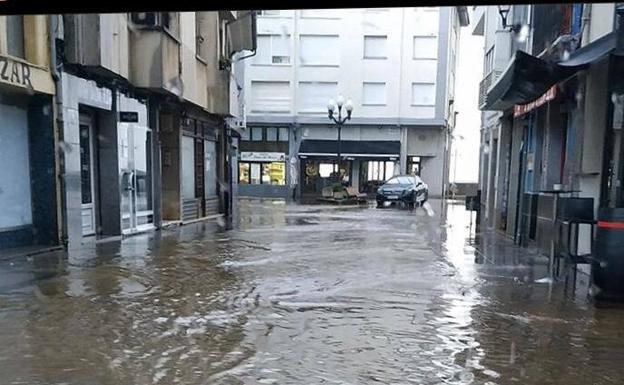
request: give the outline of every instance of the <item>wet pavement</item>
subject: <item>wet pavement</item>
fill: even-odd
[[[580,273],[577,280],[552,283],[547,277],[547,260],[492,234],[474,238],[464,206],[432,201],[427,210],[378,209],[285,204],[278,201],[241,201],[234,229],[226,230],[214,223],[200,223],[176,229],[90,245],[69,254],[55,253],[24,259],[0,261],[0,383],[9,384],[365,384],[624,384],[624,309],[596,307],[587,300],[587,276]]]

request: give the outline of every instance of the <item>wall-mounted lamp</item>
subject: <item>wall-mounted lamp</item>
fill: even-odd
[[[508,25],[507,22],[507,18],[509,13],[511,9],[511,5],[498,5],[498,10],[502,20],[502,26],[504,30],[508,30],[513,32],[516,33],[520,32],[522,26],[520,24]]]

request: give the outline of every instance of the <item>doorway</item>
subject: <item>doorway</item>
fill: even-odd
[[[79,120],[80,165],[81,187],[81,207],[82,229],[82,236],[94,235],[96,232],[96,214],[94,165],[95,161],[94,147],[94,120],[92,114],[81,113]]]
[[[153,228],[152,169],[151,147],[152,143],[152,134],[149,128],[127,123],[118,123],[120,184],[121,192],[121,218],[123,234],[133,233]]]

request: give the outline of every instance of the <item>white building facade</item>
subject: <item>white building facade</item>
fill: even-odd
[[[418,173],[429,184],[431,197],[444,195],[448,179],[449,137],[454,125],[454,108],[455,67],[460,26],[468,23],[465,7],[392,8],[328,10],[281,10],[263,11],[258,17],[258,47],[256,55],[245,63],[245,108],[247,131],[240,145],[239,176],[239,195],[292,197],[318,194],[330,182],[328,177],[337,162],[337,127],[328,118],[327,101],[340,95],[353,101],[354,109],[352,117],[343,127],[341,138],[341,169],[347,182],[361,192],[374,192],[379,183],[395,174]]]

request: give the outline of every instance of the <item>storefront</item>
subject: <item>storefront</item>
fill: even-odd
[[[346,140],[340,142],[341,156],[340,172],[342,176],[342,180],[350,186],[356,187],[360,192],[373,193],[382,182],[399,173],[400,141],[354,141]],[[334,140],[304,140],[301,144],[298,155],[300,159],[300,192],[301,196],[317,196],[321,194],[323,189],[336,182],[330,176],[337,168],[338,143]]]
[[[63,105],[65,110],[63,124],[63,138],[68,150],[64,154],[66,212],[67,234],[70,246],[78,245],[87,237],[104,237],[131,234],[153,229],[155,214],[153,177],[155,166],[153,160],[153,134],[148,122],[146,102],[113,88],[99,87],[95,82],[63,72]]]
[[[285,124],[281,126],[251,126],[244,132],[239,146],[240,152],[238,160],[238,195],[244,197],[287,198],[292,197],[291,182],[287,163],[291,128]]]
[[[0,250],[21,247],[53,246],[59,243],[57,206],[56,179],[57,174],[56,149],[54,133],[54,113],[52,99],[54,85],[49,73],[40,67],[33,66],[22,60],[9,57],[0,56],[0,68],[4,68],[8,76],[0,76],[0,164],[4,165],[0,180]]]
[[[239,194],[243,196],[284,197],[288,194],[288,190],[286,186],[286,154],[278,152],[246,152],[244,151],[240,153],[238,178],[239,188]]]
[[[218,179],[218,140],[220,120],[205,114],[193,112],[177,106],[168,106],[161,113],[163,136],[163,216],[164,221],[188,221],[219,214]]]

